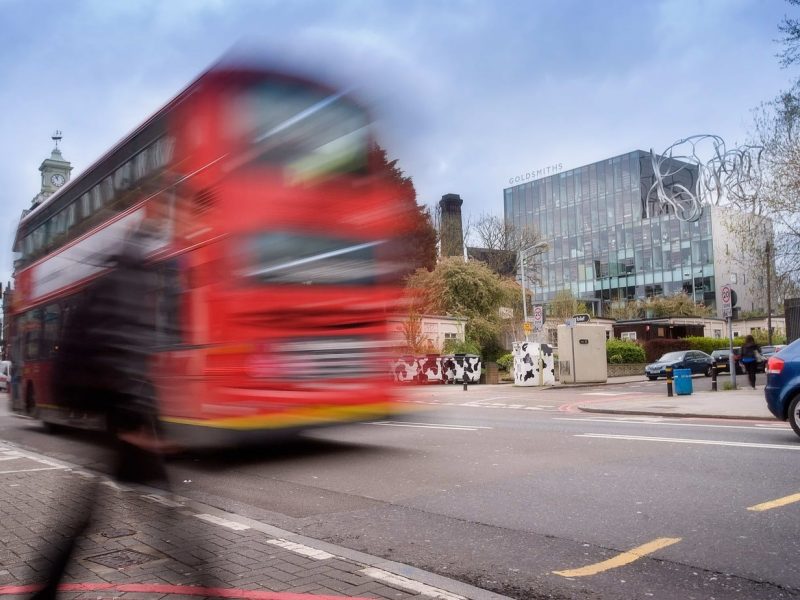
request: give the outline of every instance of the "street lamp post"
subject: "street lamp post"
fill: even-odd
[[[521,280],[522,305],[523,307],[523,329],[526,343],[528,340],[528,334],[526,328],[525,328],[528,321],[526,292],[525,279],[524,260],[522,256],[522,249],[517,251],[520,264]]]
[[[770,258],[771,248],[771,244],[769,240],[766,243],[766,285],[767,307],[768,343],[771,347],[773,341],[771,310],[771,262]]]
[[[525,325],[528,321],[527,305],[524,260],[524,252],[531,250],[541,250],[549,248],[546,241],[541,241],[526,248],[518,248],[518,260],[520,265],[521,287],[523,310],[523,331],[525,331],[525,341],[528,342],[528,334],[525,330]]]

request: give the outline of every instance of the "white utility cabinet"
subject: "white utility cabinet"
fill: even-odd
[[[608,375],[606,348],[606,330],[603,326],[590,323],[576,323],[572,328],[565,325],[559,325],[557,329],[559,370],[559,378],[561,383],[583,383],[606,382]]]

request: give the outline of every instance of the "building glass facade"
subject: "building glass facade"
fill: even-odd
[[[678,220],[671,211],[663,209],[648,196],[653,180],[650,153],[636,151],[504,189],[505,220],[520,228],[530,227],[538,231],[550,248],[532,260],[541,261],[541,282],[534,291],[535,302],[550,302],[559,291],[567,289],[594,309],[595,314],[605,314],[609,307],[631,300],[684,292],[711,307],[716,308],[711,217],[706,209],[698,222],[690,223]],[[697,173],[689,164],[669,182],[692,186]]]

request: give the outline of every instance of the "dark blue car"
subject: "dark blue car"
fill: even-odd
[[[769,358],[767,369],[767,383],[765,389],[765,396],[769,410],[778,418],[782,420],[788,420],[796,434],[800,437],[800,340],[797,340]]]
[[[702,374],[706,376],[711,376],[712,372],[712,367],[715,361],[712,357],[701,351],[691,350],[669,352],[660,357],[656,362],[646,365],[645,370],[645,374],[651,381],[655,380],[659,377],[666,377],[666,367],[672,367],[673,369],[690,369],[693,374]]]

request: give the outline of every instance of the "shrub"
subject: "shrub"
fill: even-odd
[[[513,365],[513,354],[507,353],[498,358],[496,362],[497,362],[499,369],[504,371],[511,372]]]
[[[645,348],[646,358],[647,362],[654,362],[664,354],[668,352],[686,350],[691,349],[687,339],[655,339],[645,342]]]
[[[608,358],[608,362],[612,364],[620,364],[624,363],[624,360],[621,354],[613,354]]]
[[[718,349],[725,349],[729,347],[729,341],[727,337],[723,338],[712,338],[697,336],[684,338],[689,344],[689,349],[702,351],[709,354]],[[735,343],[734,345],[739,345]]]
[[[480,347],[475,343],[471,341],[447,340],[444,345],[443,352],[445,354],[468,354],[481,355]]]
[[[620,363],[640,363],[645,362],[645,353],[642,347],[637,343],[629,340],[609,339],[606,344],[607,361]],[[611,359],[615,356],[619,356],[618,362]]]

